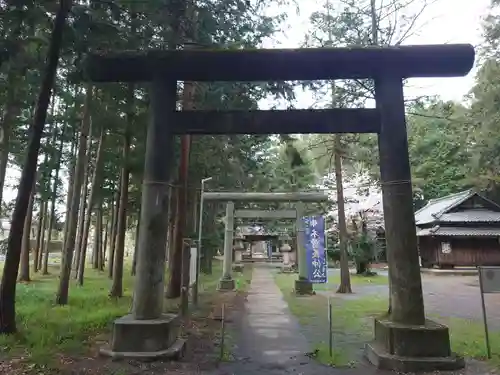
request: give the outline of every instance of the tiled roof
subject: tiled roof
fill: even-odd
[[[436,226],[431,228],[417,229],[417,236],[442,236],[479,237],[500,237],[500,228],[476,228],[454,227],[446,227]]]
[[[460,192],[455,194],[440,198],[430,200],[427,205],[422,208],[415,213],[415,220],[417,225],[427,224],[436,221],[437,217],[442,214],[448,209],[455,206],[460,203],[472,196],[474,193],[471,189],[466,191]]]
[[[470,210],[459,211],[461,212],[446,213],[439,217],[439,222],[443,223],[445,222],[449,223],[464,222],[500,222],[500,212],[497,212],[484,209],[468,209]]]

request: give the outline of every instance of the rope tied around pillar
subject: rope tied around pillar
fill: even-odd
[[[393,181],[381,182],[381,186],[391,186],[398,185],[411,184],[411,180],[395,180]]]
[[[159,181],[149,180],[145,180],[144,179],[143,184],[152,185],[157,185],[170,186],[172,185],[168,182]]]

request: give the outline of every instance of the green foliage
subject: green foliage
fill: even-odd
[[[426,200],[448,195],[467,188],[470,170],[468,166],[472,156],[470,146],[470,128],[466,124],[467,108],[457,103],[434,100],[424,103],[419,103],[410,107],[408,123],[409,131],[409,149],[414,187]]]
[[[377,259],[377,257],[381,250],[380,246],[376,240],[366,233],[360,232],[362,233],[355,233],[350,239],[350,252],[353,259],[357,265],[357,267],[362,264],[369,265],[369,263]]]
[[[57,268],[51,267],[50,271],[54,275],[44,276],[38,276],[32,284],[19,284],[16,301],[17,308],[19,333],[13,336],[0,336],[0,344],[5,352],[14,355],[25,350],[33,363],[43,367],[52,364],[56,354],[62,353],[69,354],[78,354],[88,349],[89,341],[94,335],[107,329],[110,321],[127,313],[131,302],[131,295],[132,279],[128,276],[129,272],[125,273],[124,281],[125,297],[117,300],[108,298],[108,280],[104,274],[100,274],[92,270],[88,270],[84,287],[72,288],[71,306],[53,306],[53,299],[57,284]]]

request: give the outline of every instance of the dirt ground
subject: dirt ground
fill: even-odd
[[[19,375],[137,375],[155,375],[176,374],[189,375],[213,373],[220,366],[221,307],[224,303],[226,314],[236,314],[244,309],[246,293],[242,292],[214,294],[211,301],[201,302],[201,309],[183,324],[182,330],[183,334],[187,339],[186,351],[181,361],[161,361],[147,362],[123,360],[114,361],[99,355],[99,348],[109,340],[109,335],[103,335],[94,339],[93,346],[86,356],[71,356],[61,355],[54,359],[54,364],[49,368],[35,368],[21,358],[17,358],[6,361],[0,362],[0,374]],[[232,324],[230,317],[226,322],[226,336],[230,336]]]

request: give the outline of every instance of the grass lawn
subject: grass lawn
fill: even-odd
[[[16,356],[27,355],[33,363],[42,366],[54,358],[56,353],[80,353],[85,350],[90,339],[109,327],[114,319],[127,313],[131,305],[132,279],[128,270],[124,273],[124,297],[119,299],[110,299],[108,295],[111,282],[107,277],[107,272],[99,272],[91,269],[87,270],[83,288],[72,283],[69,295],[69,306],[58,306],[54,305],[55,296],[57,288],[59,271],[57,267],[50,267],[49,271],[52,275],[44,276],[33,274],[31,283],[17,285],[16,306],[18,333],[11,336],[0,336],[0,345],[4,354]]]
[[[55,295],[57,288],[59,271],[57,265],[49,268],[51,275],[45,276],[33,273],[31,283],[17,285],[16,306],[18,333],[10,336],[0,336],[1,359],[11,360],[17,358],[29,362],[32,366],[41,370],[51,366],[59,354],[70,355],[80,355],[85,354],[98,336],[109,333],[113,320],[128,313],[130,309],[132,297],[133,279],[128,268],[124,273],[124,298],[114,299],[108,297],[111,281],[107,276],[107,272],[100,272],[91,269],[87,270],[84,287],[77,287],[72,280],[69,296],[69,306],[54,306]],[[200,305],[211,300],[215,296],[217,283],[220,277],[222,267],[219,261],[214,260],[213,275],[202,275],[200,289]],[[240,291],[245,289],[251,277],[251,269],[237,278]],[[165,300],[165,311],[176,311],[178,300]]]
[[[366,276],[358,275],[351,273],[350,280],[353,287],[357,286],[372,285],[388,285],[388,277],[384,275]],[[314,287],[315,290],[331,290],[335,291],[338,287],[340,283],[340,273],[339,271],[332,275],[329,273],[328,283],[324,284],[315,284]]]
[[[386,298],[372,296],[349,300],[332,297],[331,301],[333,308],[332,318],[334,349],[333,356],[329,355],[327,330],[328,324],[327,297],[319,294],[311,297],[297,297],[292,294],[295,275],[276,274],[275,281],[283,293],[291,311],[305,328],[320,325],[319,335],[316,340],[315,356],[320,362],[334,366],[345,366],[350,364],[353,359],[352,354],[346,347],[341,336],[354,337],[361,341],[369,341],[373,334],[373,317],[382,314],[387,310],[388,303]],[[482,322],[463,319],[438,316],[431,316],[430,318],[445,324],[449,327],[453,351],[466,357],[481,360],[486,360],[486,352],[484,336],[484,328]],[[500,332],[490,331],[490,339],[492,351],[492,358],[491,363],[496,366],[500,366]]]

